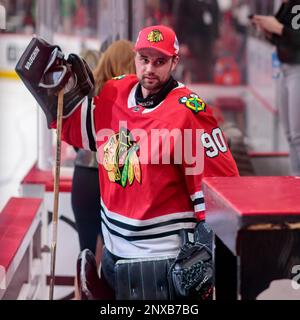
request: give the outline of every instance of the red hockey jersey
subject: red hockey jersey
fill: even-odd
[[[182,228],[193,232],[197,220],[204,218],[205,205],[201,186],[202,176],[233,176],[238,175],[237,167],[227,146],[225,139],[214,118],[210,109],[198,96],[182,85],[172,90],[160,104],[153,108],[144,108],[135,104],[135,92],[138,84],[136,76],[130,75],[111,80],[104,86],[100,94],[92,100],[87,99],[79,106],[63,121],[63,139],[74,146],[97,151],[101,197],[101,212],[102,228],[105,245],[109,251],[118,256],[126,258],[138,258],[176,255],[181,245],[179,233]]]

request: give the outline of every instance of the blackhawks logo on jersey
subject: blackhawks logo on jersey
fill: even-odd
[[[148,41],[153,42],[158,42],[163,41],[163,36],[160,30],[153,30],[148,34],[147,39]]]
[[[114,80],[120,80],[124,78],[125,78],[126,75],[124,74],[122,75],[121,75],[111,78]]]
[[[103,165],[108,174],[109,181],[120,184],[121,186],[125,188],[127,184],[132,185],[135,178],[139,184],[141,181],[141,171],[139,159],[137,153],[139,147],[137,143],[133,141],[132,135],[127,129],[121,128],[120,132],[111,136],[105,144],[103,148]]]
[[[205,111],[206,107],[206,105],[204,101],[197,95],[193,93],[188,96],[189,97],[185,96],[180,98],[179,101],[180,103],[185,105],[188,108],[192,110],[197,113],[200,111]]]

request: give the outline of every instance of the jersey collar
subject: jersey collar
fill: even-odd
[[[127,102],[129,110],[130,109],[138,106],[135,98],[137,89],[139,85],[139,83],[136,83],[132,88],[129,94]],[[150,108],[146,108],[142,107],[143,110],[142,113],[148,113],[152,111],[153,111],[159,107],[165,98],[168,93],[173,90],[176,90],[180,88],[184,88],[185,86],[185,85],[181,83],[176,81],[177,82],[177,86],[169,90],[163,99],[154,107]]]
[[[150,109],[154,108],[162,102],[166,97],[170,91],[171,91],[178,86],[178,82],[171,76],[170,78],[164,85],[160,91],[154,94],[149,96],[146,98],[143,97],[142,92],[142,88],[140,84],[138,84],[138,85],[135,92],[135,97],[136,105],[140,106],[147,109],[150,108]]]

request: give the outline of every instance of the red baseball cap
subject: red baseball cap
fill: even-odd
[[[168,56],[173,56],[178,54],[179,50],[179,43],[176,36],[175,32],[170,28],[166,26],[162,25],[156,25],[154,26],[146,27],[140,31],[134,48],[135,51],[146,48],[151,48],[159,51],[163,53]]]

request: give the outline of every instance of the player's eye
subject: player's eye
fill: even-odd
[[[140,61],[145,64],[149,62],[149,59],[146,57],[142,57],[144,56],[140,57]]]
[[[161,65],[165,64],[167,62],[163,59],[159,59],[158,61],[157,59],[156,65],[160,66]]]

